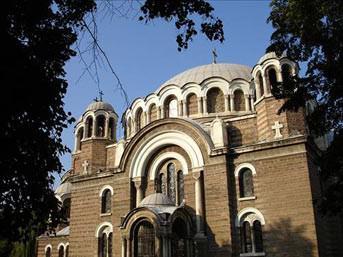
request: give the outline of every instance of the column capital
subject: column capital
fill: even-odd
[[[145,183],[144,177],[134,177],[136,178],[132,178],[132,182],[133,181],[135,186],[137,189],[140,188],[144,186],[144,181]]]
[[[192,172],[192,176],[195,180],[199,180],[201,178],[201,174],[202,170],[200,169],[198,170],[196,170]]]

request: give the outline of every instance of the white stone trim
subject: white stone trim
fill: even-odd
[[[44,249],[44,253],[46,254],[48,248],[50,248],[50,251],[52,251],[52,245],[51,244],[47,244]]]
[[[65,244],[61,242],[61,243],[58,244],[57,249],[59,252],[60,247],[63,246],[63,251],[65,251]]]
[[[251,170],[253,175],[255,176],[256,175],[256,171],[253,165],[249,163],[243,163],[239,165],[238,165],[235,170],[234,175],[235,173],[235,177],[238,177],[240,172],[243,168],[247,168]]]
[[[96,238],[99,238],[100,234],[104,228],[108,227],[109,228],[109,232],[113,232],[113,227],[111,223],[109,222],[101,222],[103,223],[99,224],[96,230],[95,235]]]
[[[155,152],[162,147],[168,145],[177,145],[185,150],[188,154],[191,161],[191,169],[198,168],[202,168],[204,165],[204,161],[201,150],[196,142],[188,135],[179,131],[168,131],[170,132],[163,133],[159,135],[150,137],[145,144],[138,148],[133,157],[130,169],[130,178],[139,177],[145,177],[144,171],[146,170],[147,163]]]
[[[184,88],[182,88],[182,100],[185,101],[186,101],[188,96],[191,94],[195,94],[198,98],[201,97],[201,90],[200,85],[193,83],[189,83],[191,84],[186,84]]]
[[[181,163],[182,169],[183,174],[188,174],[188,167],[187,163],[185,159],[181,154],[174,152],[167,152],[162,154],[156,159],[155,159],[151,166],[149,170],[150,178],[150,180],[154,180],[158,171],[158,169],[161,163],[166,160],[171,159],[175,159],[179,161]]]
[[[265,220],[263,215],[260,211],[256,209],[251,207],[247,207],[247,208],[242,209],[237,215],[235,222],[235,226],[238,227],[240,227],[241,220],[244,215],[251,213],[256,215],[256,219],[254,220],[259,220],[261,223],[261,225],[265,225]]]
[[[237,200],[241,201],[245,201],[254,200],[256,199],[256,196],[251,196],[247,197],[242,197]]]
[[[112,197],[114,193],[112,186],[108,185],[106,185],[102,187],[99,192],[99,197],[102,197],[103,193],[106,189],[109,189],[111,192]]]
[[[202,97],[205,97],[206,99],[208,91],[213,88],[217,88],[221,90],[224,96],[229,94],[228,93],[229,83],[226,81],[222,79],[220,79],[214,78],[216,79],[211,79],[202,84]]]

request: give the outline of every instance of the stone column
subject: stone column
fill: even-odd
[[[127,253],[125,257],[132,257],[132,239],[129,238],[125,241],[127,241],[126,248],[126,253]]]
[[[124,257],[126,257],[126,253],[127,253],[126,249],[127,245],[127,240],[124,238],[122,238],[121,252],[121,256]]]
[[[189,113],[187,111],[187,104],[186,100],[184,100],[182,105],[183,111],[183,116],[189,116]]]
[[[137,178],[133,178],[133,180],[136,190],[136,208],[143,199],[144,197],[144,177],[135,177]]]
[[[202,98],[200,97],[198,97],[197,100],[198,114],[202,114]]]
[[[161,119],[165,118],[164,107],[165,106],[160,106],[160,117]]]
[[[250,111],[250,110],[249,95],[245,94],[244,96],[245,102],[245,111]]]
[[[260,87],[261,86],[259,81],[255,81],[255,85],[256,99],[257,100],[261,98],[261,94]],[[257,78],[256,78],[257,80],[259,79]]]
[[[157,111],[156,109],[157,113],[157,119],[161,119],[161,106],[157,106]]]
[[[254,111],[255,110],[254,105],[254,99],[253,95],[250,95],[250,99],[251,111]]]
[[[169,241],[167,237],[165,235],[162,239],[162,255],[163,257],[167,257],[169,256],[168,252],[169,254],[169,250],[168,241]]]
[[[96,116],[93,120],[93,126],[92,124],[93,128],[92,133],[92,137],[95,137],[96,135],[96,129],[97,131],[96,126]]]
[[[206,115],[208,114],[207,105],[207,98],[205,97],[203,97],[203,114]]]
[[[200,171],[193,172],[193,177],[195,180],[195,201],[196,221],[196,230],[197,234],[202,235],[204,234],[204,224],[203,220],[204,216],[204,207],[202,195],[203,195],[203,190],[202,175],[202,171],[198,170]]]
[[[145,112],[146,118],[146,124],[145,125],[149,124],[151,121],[150,120],[150,116],[148,111]]]
[[[177,113],[178,111],[177,116],[180,117],[184,115],[183,110],[183,104],[181,99],[179,102],[178,100]]]
[[[104,137],[107,139],[109,139],[108,136],[109,122],[109,118],[107,115],[105,121],[105,126],[104,131],[105,129],[104,133]]]
[[[224,100],[225,108],[225,112],[229,111],[229,95],[224,95]]]
[[[78,137],[78,131],[76,131],[76,133],[74,135],[74,151],[75,153],[78,149],[79,140]]]
[[[234,108],[234,98],[233,94],[230,94],[230,108],[231,112],[235,111]]]
[[[270,86],[268,82],[267,84],[267,79],[265,75],[262,76],[263,81],[264,93],[264,95],[269,95],[270,91]]]

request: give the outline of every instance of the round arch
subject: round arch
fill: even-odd
[[[133,157],[130,169],[130,178],[139,177],[145,177],[144,171],[146,170],[147,164],[150,159],[154,153],[164,146],[169,145],[176,145],[184,149],[189,155],[191,162],[191,168],[193,169],[202,168],[204,165],[204,161],[202,153],[199,147],[195,141],[191,137],[185,133],[178,131],[169,131],[149,138],[146,143],[138,148]]]
[[[155,180],[159,165],[166,160],[171,159],[175,159],[179,161],[181,163],[183,174],[188,174],[188,167],[186,159],[180,154],[175,152],[167,152],[162,154],[155,159],[151,166],[149,170],[150,178],[150,180]]]
[[[104,185],[106,186],[103,186],[99,192],[99,197],[102,197],[103,193],[106,189],[109,189],[111,193],[112,197],[114,193],[112,186],[108,185]]]
[[[250,214],[255,214],[255,215],[261,223],[261,225],[265,225],[265,220],[263,215],[260,211],[256,209],[251,207],[247,207],[247,208],[242,209],[237,215],[235,222],[236,227],[240,227],[240,222],[243,216],[252,213]]]
[[[252,164],[248,163],[243,163],[239,165],[238,165],[235,170],[234,173],[236,178],[237,177],[238,177],[241,170],[245,168],[247,168],[251,170],[253,175],[255,176],[256,174],[256,170],[254,166]]]
[[[111,223],[109,222],[101,222],[103,223],[99,224],[97,228],[95,233],[95,237],[98,238],[100,235],[103,229],[107,227],[109,228],[109,232],[113,232],[113,227]]]

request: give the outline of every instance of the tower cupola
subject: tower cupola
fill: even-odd
[[[88,106],[82,116],[78,120],[75,126],[75,143],[73,155],[73,167],[74,171],[84,174],[87,174],[93,171],[97,171],[105,169],[106,165],[106,146],[116,143],[116,132],[118,117],[112,105],[101,100],[102,101],[95,100]]]

